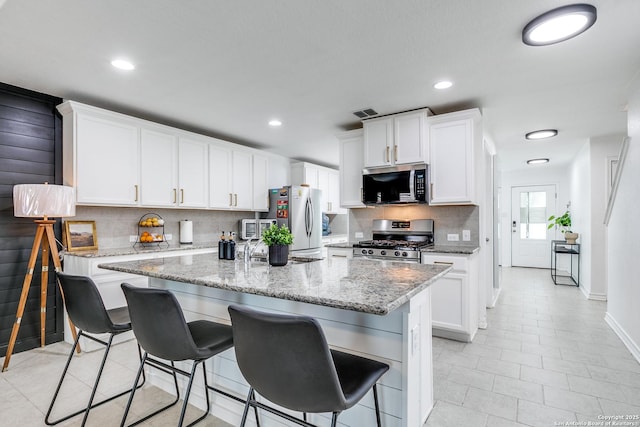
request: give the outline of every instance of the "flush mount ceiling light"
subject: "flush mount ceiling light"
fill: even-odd
[[[549,159],[547,158],[540,158],[536,159],[533,159],[527,160],[527,164],[533,165],[534,164],[544,164],[549,162]]]
[[[129,71],[135,69],[135,66],[130,62],[126,60],[122,59],[116,59],[112,61],[111,60],[111,65],[119,69]]]
[[[546,129],[544,130],[539,130],[530,132],[525,135],[525,138],[529,140],[534,140],[550,138],[556,136],[559,132],[555,129]]]
[[[597,18],[597,12],[594,6],[587,4],[575,4],[565,6],[551,10],[535,18],[524,27],[522,34],[522,39],[525,44],[533,46],[541,46],[550,45],[570,39],[584,32],[594,24]]]
[[[436,89],[442,90],[443,89],[447,89],[453,86],[453,83],[450,81],[443,80],[436,83],[435,83],[433,87]]]
[[[280,120],[274,119],[268,122],[269,125],[273,127],[277,127],[282,125],[282,122]]]

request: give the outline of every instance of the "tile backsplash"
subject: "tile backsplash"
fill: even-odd
[[[349,239],[354,241],[372,238],[371,228],[373,219],[434,219],[435,243],[442,245],[470,245],[477,246],[479,242],[479,207],[474,205],[452,206],[437,206],[414,205],[410,206],[386,206],[356,209],[349,209]],[[451,233],[458,233],[460,240],[456,242],[448,242],[446,236]],[[462,229],[470,231],[471,241],[462,241]],[[363,238],[355,238],[355,232],[363,232]]]
[[[144,215],[150,213],[156,214],[165,220],[165,234],[172,234],[171,246],[177,246],[179,242],[179,221],[187,219],[193,221],[193,243],[213,243],[217,242],[222,231],[228,232],[233,231],[238,232],[238,220],[245,218],[255,218],[255,212],[239,211],[183,210],[173,209],[155,209],[76,206],[76,216],[69,220],[95,220],[99,248],[103,249],[127,247],[133,245],[129,241],[129,235],[138,235],[138,221]]]

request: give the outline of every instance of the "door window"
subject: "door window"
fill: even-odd
[[[546,240],[547,236],[547,191],[531,191],[529,192],[521,192],[520,197],[520,238],[534,240]]]

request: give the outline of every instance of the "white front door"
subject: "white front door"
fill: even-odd
[[[553,231],[547,231],[547,218],[555,212],[555,185],[540,186],[512,187],[512,266],[525,267],[550,268],[550,245],[553,238]]]

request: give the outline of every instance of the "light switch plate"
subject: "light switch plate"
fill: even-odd
[[[165,234],[165,240],[168,241],[172,240],[172,234]]]
[[[129,240],[130,243],[136,243],[137,241],[138,236],[136,235],[130,235]]]
[[[447,240],[450,241],[459,241],[459,234],[455,233],[456,234],[447,234]]]
[[[363,232],[355,232],[355,238],[363,238],[364,236],[363,237]]]
[[[470,241],[470,230],[462,230],[462,235],[463,241]]]

